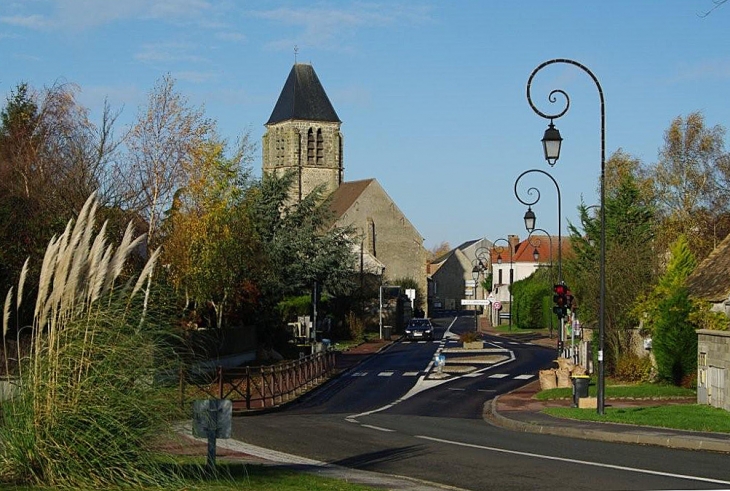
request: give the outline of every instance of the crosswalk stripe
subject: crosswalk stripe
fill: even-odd
[[[389,377],[393,375],[395,373],[391,371],[384,371],[379,373],[378,372],[378,376],[385,377]]]
[[[350,375],[353,377],[359,377],[366,376],[367,374],[367,372],[357,372]]]
[[[405,372],[404,371],[403,376],[418,376],[420,372],[416,371],[412,371],[414,372]]]
[[[526,380],[531,378],[535,376],[531,374],[523,374],[521,375],[516,376],[513,378],[520,380]]]
[[[499,379],[504,378],[509,376],[509,374],[501,373],[499,374],[493,374],[488,377],[490,378],[494,378]]]

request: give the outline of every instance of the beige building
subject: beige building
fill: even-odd
[[[325,195],[330,195],[332,208],[338,226],[352,226],[359,234],[357,241],[362,264],[370,273],[381,274],[384,283],[401,278],[410,278],[416,281],[425,301],[426,291],[426,251],[423,245],[423,238],[381,186],[375,178],[351,182],[344,182],[343,136],[340,130],[341,123],[312,66],[307,64],[294,64],[266,126],[267,130],[263,138],[263,173],[280,175],[289,171],[295,171],[297,178],[291,193],[292,200],[301,200],[321,184],[325,187]]]

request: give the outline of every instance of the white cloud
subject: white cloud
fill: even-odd
[[[46,1],[14,5],[13,10],[15,15],[0,17],[0,22],[33,29],[54,28],[65,30],[82,30],[130,19],[143,19],[160,20],[171,23],[183,23],[209,27],[216,24],[214,17],[225,12],[225,5],[213,5],[209,0],[44,0]],[[36,13],[40,9],[44,10],[44,14]],[[36,12],[27,13],[32,10]]]
[[[249,12],[251,16],[287,25],[302,27],[302,32],[295,41],[290,39],[276,41],[268,45],[275,49],[290,49],[295,44],[303,44],[325,49],[348,50],[343,41],[359,29],[379,28],[407,23],[409,24],[429,21],[430,7],[419,6],[367,3],[356,3],[345,8],[325,8],[321,6],[306,8],[281,8]]]
[[[164,62],[176,62],[180,61],[191,62],[205,62],[206,58],[190,53],[193,47],[186,43],[180,43],[169,42],[157,44],[146,44],[141,46],[141,51],[134,55],[134,58],[140,61],[151,63]]]
[[[51,25],[51,22],[45,17],[41,15],[15,15],[13,16],[6,16],[0,17],[0,22],[14,26],[35,29],[42,29]]]

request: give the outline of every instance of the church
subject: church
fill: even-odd
[[[423,245],[423,238],[375,178],[347,182],[344,178],[344,140],[341,130],[341,122],[311,64],[294,63],[267,123],[262,145],[263,163],[263,174],[281,175],[292,170],[296,176],[291,193],[291,200],[301,200],[318,186],[323,186],[330,200],[336,226],[352,226],[358,233],[356,252],[360,258],[359,270],[372,274],[379,275],[384,286],[394,279],[411,278],[418,284],[424,310],[428,308],[425,301],[427,293],[426,251]]]

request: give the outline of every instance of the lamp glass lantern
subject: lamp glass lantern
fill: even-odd
[[[532,233],[535,228],[536,222],[536,215],[529,206],[524,216],[524,221],[526,229],[528,233]]]
[[[539,256],[540,258],[539,252],[537,248],[534,248],[533,255],[533,259],[534,257],[535,262],[539,261]]]
[[[563,140],[558,129],[554,125],[551,121],[544,134],[542,141],[544,152],[545,160],[553,167],[559,158],[560,154],[562,140]]]

